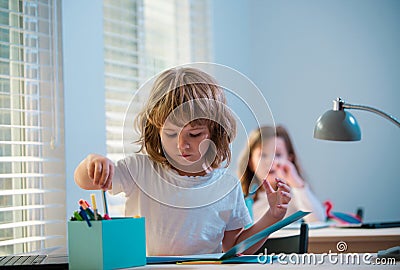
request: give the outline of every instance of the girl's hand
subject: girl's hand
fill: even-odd
[[[110,189],[112,186],[112,180],[114,173],[114,165],[112,161],[107,158],[103,156],[94,154],[90,154],[87,158],[87,169],[89,178],[92,180],[94,185],[99,186],[104,190]]]
[[[290,187],[299,188],[304,187],[304,181],[299,175],[294,165],[291,161],[287,160],[278,160],[276,163],[276,173],[279,178],[284,179],[285,179]]]
[[[269,210],[273,217],[277,219],[281,219],[285,216],[288,206],[289,201],[290,203],[291,197],[290,192],[290,188],[281,178],[276,178],[277,190],[274,190],[269,182],[264,178],[263,184],[268,200],[270,206]]]

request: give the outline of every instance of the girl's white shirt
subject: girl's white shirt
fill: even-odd
[[[146,227],[146,235],[147,255],[180,255],[214,253],[222,253],[222,241],[224,232],[241,228],[250,223],[251,219],[244,202],[244,198],[239,180],[224,169],[216,169],[204,176],[181,176],[175,171],[152,161],[145,155],[136,154],[127,157],[115,163],[115,173],[113,179],[111,194],[125,193],[126,198],[125,211],[125,216],[133,216],[138,215],[145,217]]]

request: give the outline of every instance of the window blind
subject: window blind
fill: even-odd
[[[146,80],[164,69],[180,64],[199,61],[206,62],[211,60],[211,40],[209,0],[153,0],[149,1],[143,0],[104,0],[104,32],[105,66],[106,113],[107,141],[107,156],[114,161],[123,157],[122,129],[126,111],[133,96],[140,86]],[[143,104],[144,100],[139,97],[134,99],[138,104],[131,104],[135,108],[140,109]]]
[[[60,1],[44,0],[29,1],[1,0],[0,5],[0,170],[0,255],[5,255],[31,251],[65,245],[66,226],[65,215],[65,174],[63,128],[63,107],[60,65],[61,61],[60,38],[61,28],[59,24],[60,12]]]
[[[110,159],[117,160],[123,157],[123,151],[122,136],[124,116],[134,89],[138,88],[144,76],[143,69],[143,62],[141,54],[143,53],[143,38],[144,34],[143,23],[143,2],[134,0],[104,0],[104,44],[106,111],[107,154]]]
[[[123,126],[126,112],[133,96],[142,84],[152,76],[167,68],[180,64],[199,61],[206,62],[211,61],[211,37],[209,0],[104,0],[104,33],[105,67],[106,118],[107,157],[115,161],[124,157],[123,141]],[[123,195],[118,198],[109,197],[110,211],[118,215],[123,214]],[[133,113],[138,112],[142,107],[146,97],[138,95],[131,106]]]

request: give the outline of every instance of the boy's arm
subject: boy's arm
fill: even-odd
[[[90,190],[102,189],[106,190],[112,188],[112,178],[114,174],[114,165],[112,161],[107,158],[103,156],[94,154],[90,154],[78,165],[75,171],[74,175],[74,179],[77,185],[83,189]]]
[[[285,216],[289,201],[291,200],[290,193],[290,188],[282,179],[277,179],[277,183],[278,189],[274,191],[268,181],[264,180],[263,184],[267,194],[270,207],[260,219],[253,225],[247,229],[239,229],[225,232],[223,242],[223,250],[226,251],[235,245],[255,234],[272,225],[281,220]],[[262,246],[266,239],[259,242],[244,252],[246,254],[253,254]]]
[[[223,247],[224,253],[238,243],[242,242],[244,240],[268,227],[281,220],[282,219],[276,219],[270,216],[269,209],[256,223],[249,228],[245,230],[246,229],[239,229],[225,232],[223,242]],[[265,238],[248,249],[243,253],[245,254],[252,255],[262,246],[266,239]]]

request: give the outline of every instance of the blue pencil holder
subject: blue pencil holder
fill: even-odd
[[[87,223],[83,221],[68,221],[68,240],[69,262],[69,269],[110,269],[142,266],[146,264],[145,218],[142,217],[138,218],[114,218],[110,220],[91,221],[92,226],[90,228]]]

